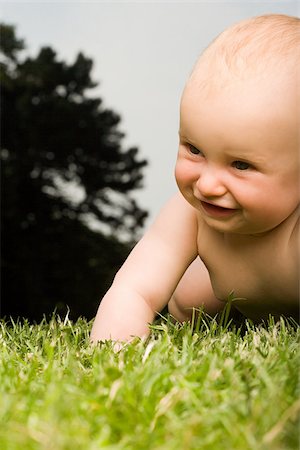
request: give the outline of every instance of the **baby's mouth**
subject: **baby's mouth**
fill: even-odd
[[[201,201],[201,205],[205,213],[210,216],[215,217],[225,217],[223,218],[230,216],[236,212],[236,209],[230,208],[226,208],[212,204],[207,202]]]

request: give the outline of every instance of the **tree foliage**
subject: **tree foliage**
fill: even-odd
[[[116,113],[104,107],[101,99],[92,96],[89,91],[97,86],[91,78],[92,60],[79,53],[72,65],[59,60],[54,50],[49,47],[41,48],[36,57],[20,57],[25,48],[24,42],[16,37],[14,27],[1,24],[1,62],[0,66],[1,84],[1,200],[2,222],[1,232],[2,246],[2,314],[22,315],[33,318],[52,311],[55,306],[68,304],[75,315],[92,316],[100,297],[107,288],[115,271],[123,261],[128,251],[128,244],[120,242],[120,236],[128,242],[133,242],[147,214],[137,204],[131,195],[132,191],[141,187],[146,160],[138,160],[138,148],[130,148],[126,150],[122,147],[123,133],[119,130],[120,118]],[[102,227],[102,232],[93,232],[87,225],[93,221]],[[71,187],[80,193],[75,200],[71,195]]]

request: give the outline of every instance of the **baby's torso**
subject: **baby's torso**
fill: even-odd
[[[233,298],[238,298],[234,303],[237,309],[250,318],[257,320],[267,318],[270,313],[276,316],[282,315],[298,317],[299,311],[299,254],[296,248],[297,240],[294,219],[270,233],[260,237],[224,234],[216,231],[203,224],[199,227],[198,246],[199,255],[205,264],[209,272],[213,289],[216,297],[225,302],[232,293]]]

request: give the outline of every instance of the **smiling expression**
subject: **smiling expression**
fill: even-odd
[[[247,234],[259,234],[273,229],[289,217],[299,205],[299,109],[299,100],[297,96],[297,76],[273,80],[272,78],[245,80],[235,80],[222,89],[207,93],[194,81],[188,82],[182,97],[180,114],[179,149],[175,173],[178,186],[186,200],[200,212],[207,224],[218,231]]]

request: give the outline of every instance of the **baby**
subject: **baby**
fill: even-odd
[[[193,308],[202,308],[212,316],[223,309],[229,296],[235,297],[234,307],[246,317],[256,321],[268,318],[269,314],[298,317],[299,297],[299,175],[300,89],[297,69],[300,59],[300,19],[282,15],[266,15],[241,22],[226,30],[203,52],[183,90],[180,111],[179,149],[175,172],[179,192],[164,207],[153,224],[130,254],[101,303],[91,333],[92,341],[111,339],[118,341],[128,341],[134,336],[146,336],[149,332],[148,325],[167,304],[171,314],[179,321],[190,320]]]

